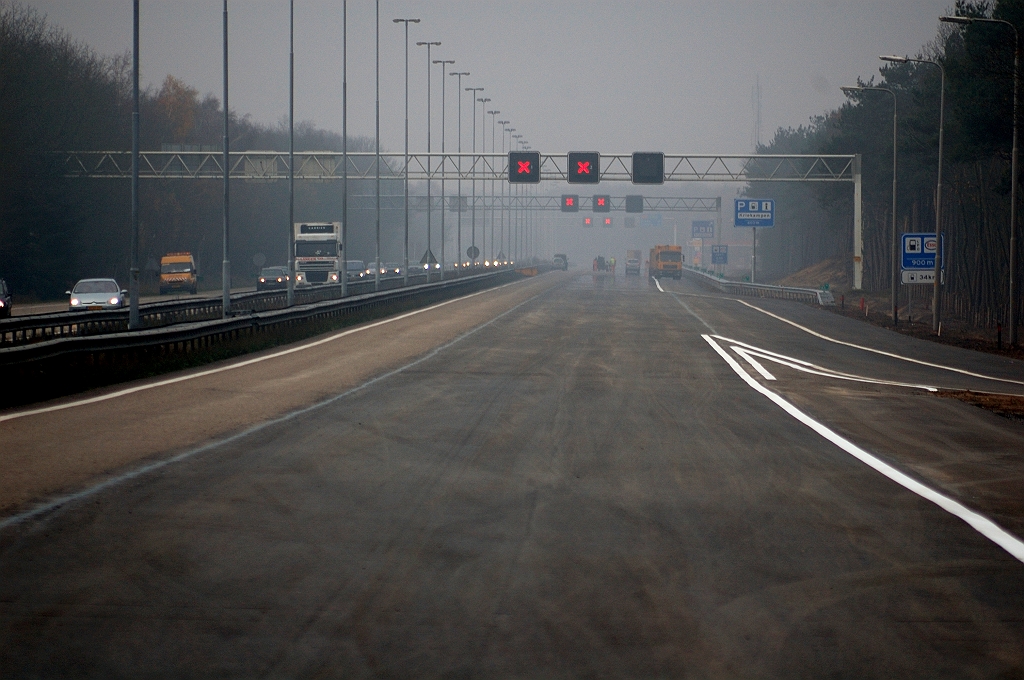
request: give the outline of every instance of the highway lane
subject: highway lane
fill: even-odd
[[[1024,671],[1024,564],[960,519],[870,468],[787,413],[748,382],[766,387],[885,460],[1008,528],[1021,527],[1024,427],[924,390],[878,383],[981,379],[828,342],[750,307],[680,282],[663,284],[668,293],[634,279],[551,274],[365,332],[373,351],[359,351],[352,337],[208,377],[189,418],[235,403],[228,412],[252,410],[251,419],[208,425],[202,451],[0,530],[0,666],[17,675],[115,675],[333,677],[521,676],[526,677],[1011,677]],[[792,303],[747,302],[837,339],[1009,380],[1021,378],[1016,367],[960,350],[905,343],[881,331]],[[121,408],[112,400],[1,421],[0,437],[20,436],[20,448],[58,436],[72,458],[81,441],[106,439],[93,424]],[[268,414],[255,395],[265,377],[284,389],[326,373],[346,376],[324,380],[316,393]],[[183,382],[133,393],[137,420],[181,399]],[[875,380],[861,383],[801,371],[763,358],[771,352]],[[147,456],[149,462],[189,449],[170,440]],[[57,436],[47,430],[79,410],[88,415]],[[771,381],[748,363],[730,340],[746,344]],[[709,342],[710,337],[749,376],[745,381]],[[253,424],[258,428],[216,446],[216,441]],[[229,379],[231,398],[221,402],[216,390]],[[89,486],[95,478],[83,473],[69,488]],[[299,408],[308,409],[259,428],[259,424]],[[923,422],[946,428],[921,437]]]

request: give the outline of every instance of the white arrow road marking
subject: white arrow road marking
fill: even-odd
[[[1024,563],[1024,541],[1010,533],[982,514],[970,509],[946,495],[914,479],[873,455],[809,416],[778,395],[754,380],[727,351],[723,348],[709,335],[702,334],[704,339],[749,386],[769,399],[798,421],[805,425],[827,440],[891,480],[963,521],[1018,560]]]

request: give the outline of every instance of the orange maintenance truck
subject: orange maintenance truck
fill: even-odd
[[[175,291],[187,291],[193,294],[197,294],[197,274],[194,260],[190,252],[171,252],[160,259],[160,277],[159,286],[160,294],[165,294]]]
[[[683,257],[682,252],[682,247],[678,245],[657,245],[650,250],[649,263],[649,276],[659,278],[670,276],[676,279],[681,279]]]

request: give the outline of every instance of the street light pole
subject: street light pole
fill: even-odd
[[[964,25],[972,23],[989,23],[1005,25],[1012,29],[1014,34],[1013,104],[1011,168],[1010,250],[1009,271],[1009,343],[1012,348],[1017,343],[1017,311],[1018,305],[1017,270],[1017,247],[1016,243],[1017,221],[1018,150],[1019,72],[1021,50],[1019,36],[1016,26],[1010,22],[999,19],[976,17],[942,16],[939,21]]]
[[[445,200],[446,196],[445,185],[445,155],[446,148],[445,109],[445,64],[454,64],[455,60],[434,60],[433,64],[439,64],[441,68],[442,86],[442,168],[441,190],[442,188],[441,205],[441,280],[444,281],[446,268],[445,243],[446,238],[445,229],[445,218],[446,209]]]
[[[491,230],[490,234],[491,250],[491,257],[492,267],[495,263],[495,253],[494,224],[495,211],[493,205],[493,200],[495,197],[495,188],[494,181],[492,178],[491,183],[492,206],[491,209]],[[492,155],[496,150],[495,146],[496,124],[496,115],[500,113],[499,109],[486,112],[492,116]],[[492,172],[493,170],[493,160],[492,162]]]
[[[409,98],[409,45],[408,32],[410,23],[419,23],[420,19],[400,19],[393,19],[393,23],[403,23],[405,28],[405,132],[404,187],[404,251],[403,274],[403,285],[408,287],[409,253],[409,108],[408,104]]]
[[[507,208],[505,199],[507,182],[500,183],[502,196],[501,213],[501,246],[499,256],[502,256],[503,261],[511,258],[511,254],[506,254],[506,228],[505,230]],[[502,125],[503,130],[502,139],[502,146],[503,154],[507,160],[506,134],[511,132],[506,126],[511,121],[505,120],[497,122]]]
[[[487,255],[487,233],[486,229],[487,213],[486,206],[487,186],[488,188],[487,180],[482,180],[482,190],[485,201],[485,205],[482,215],[482,246],[481,250],[485,258],[485,266],[489,263],[489,259]],[[486,154],[485,118],[486,112],[486,103],[492,100],[489,98],[478,98],[477,101],[481,102],[481,148],[482,154]],[[486,168],[486,160],[481,157],[481,165]]]
[[[463,208],[461,183],[462,175],[462,151],[461,118],[462,86],[462,76],[469,76],[470,72],[453,72],[448,75],[458,76],[458,151],[459,155],[458,160],[458,206],[457,229],[457,256],[456,263],[457,273],[461,273],[462,269],[461,265],[463,255],[461,245],[461,228],[462,206]]]
[[[288,270],[286,303],[289,308],[294,305],[294,286],[296,278],[295,263],[294,224],[294,0],[290,0],[290,38],[289,61],[289,210],[288,233]]]
[[[475,238],[476,194],[476,181],[475,177],[476,171],[476,122],[475,111],[477,99],[474,96],[473,103],[473,164],[474,178],[472,181],[472,197],[471,228],[471,249],[476,252]],[[477,88],[463,88],[467,91],[471,91],[473,95],[484,90],[481,86]],[[477,255],[471,257],[473,267],[476,265]]]
[[[938,334],[940,329],[941,283],[943,251],[941,235],[943,155],[944,101],[945,69],[939,61],[893,56],[880,56],[881,60],[897,63],[917,63],[930,64],[939,68],[941,77],[940,84],[940,108],[939,123],[937,186],[935,196],[935,227],[937,248],[935,260],[932,305],[932,320],[933,332]]]
[[[891,303],[894,328],[898,326],[898,262],[898,247],[897,210],[897,107],[895,91],[889,88],[862,86],[841,87],[843,93],[849,96],[854,92],[873,91],[887,92],[893,99],[893,157],[892,180],[892,241],[891,248],[892,252],[891,273]]]
[[[430,283],[432,273],[430,260],[432,256],[432,214],[431,175],[431,161],[430,157],[431,147],[431,86],[430,71],[431,61],[430,54],[432,46],[441,46],[441,41],[421,41],[416,43],[417,46],[426,46],[427,52],[427,168],[427,252],[424,258],[427,275],[427,282]]]
[[[138,213],[139,159],[139,139],[140,105],[139,80],[139,54],[140,42],[139,19],[139,0],[133,0],[133,48],[132,57],[133,61],[132,72],[133,89],[132,94],[132,169],[130,196],[130,208],[132,233],[131,240],[131,269],[129,281],[129,329],[134,330],[140,327],[139,297],[139,217]]]
[[[514,213],[515,231],[515,250],[513,259],[517,261],[521,259],[522,252],[520,240],[521,234],[521,226],[520,222],[521,216],[521,190],[519,185],[515,186],[516,194],[516,208]],[[515,134],[510,136],[515,139],[520,148],[522,148],[522,134]]]

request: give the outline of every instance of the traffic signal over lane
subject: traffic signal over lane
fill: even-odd
[[[642,195],[627,195],[625,198],[625,211],[628,213],[642,213],[644,206],[644,200]]]
[[[606,227],[612,227],[612,218],[610,217],[606,217],[604,218],[603,219],[603,226]]]
[[[589,217],[584,217],[583,220],[583,226],[586,227],[592,227],[593,225],[593,218]]]
[[[600,154],[597,152],[569,152],[567,160],[567,181],[570,183],[576,183],[595,184],[600,182]]]
[[[514,151],[509,153],[509,183],[540,183],[540,153],[532,151]]]
[[[611,212],[611,199],[610,195],[594,195],[592,201],[592,212]]]
[[[636,152],[632,154],[632,184],[664,184],[664,153],[660,152]]]
[[[561,212],[579,212],[579,195],[562,195],[561,200]]]

